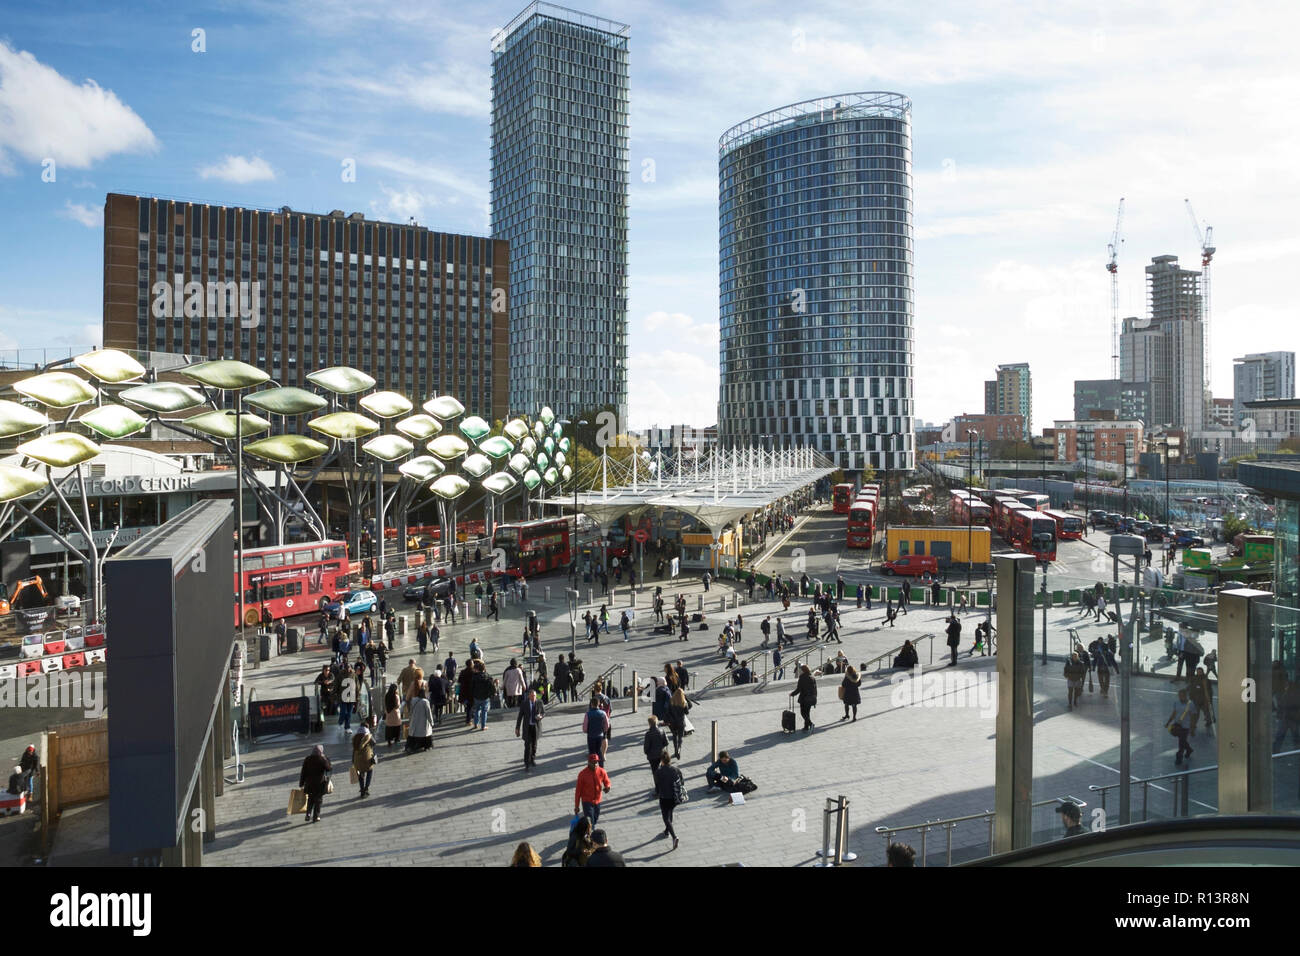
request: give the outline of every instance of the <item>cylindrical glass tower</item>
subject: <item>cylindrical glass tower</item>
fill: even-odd
[[[720,139],[720,364],[719,439],[725,444],[753,443],[769,447],[811,444],[844,469],[913,469],[913,248],[911,182],[910,100],[896,93],[866,92],[832,96],[791,105],[755,117],[728,130]]]

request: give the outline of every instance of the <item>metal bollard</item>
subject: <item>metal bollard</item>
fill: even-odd
[[[629,588],[630,598],[630,607],[635,608],[636,606],[636,592],[634,588]]]
[[[726,607],[726,600],[724,596],[719,599],[719,606],[718,608],[720,612],[725,612],[727,608]]]
[[[397,633],[405,635],[407,626],[407,619],[404,614],[397,619]]]
[[[857,858],[857,854],[847,850],[846,844],[849,827],[848,818],[849,801],[842,794],[834,799],[826,798],[823,822],[823,845],[815,854],[822,859],[815,865],[819,867],[836,866],[846,862],[854,862]],[[832,816],[835,822],[832,826]]]
[[[703,595],[699,595],[697,599],[697,612],[704,612],[704,599]]]
[[[549,585],[544,587],[544,602],[549,603],[551,599],[551,588]]]
[[[593,605],[593,589],[589,587],[588,590],[588,599],[586,603],[589,605]]]

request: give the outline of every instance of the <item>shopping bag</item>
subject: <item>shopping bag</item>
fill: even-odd
[[[290,793],[287,814],[292,815],[306,812],[307,804],[307,796],[305,790],[297,788],[293,788]]]
[[[349,775],[350,783],[354,785],[359,784],[359,774],[355,767],[349,767]]]

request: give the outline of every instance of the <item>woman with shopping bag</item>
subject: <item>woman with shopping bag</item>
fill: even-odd
[[[333,788],[328,777],[332,769],[332,764],[325,755],[323,746],[318,744],[304,761],[300,774],[299,788],[306,793],[305,821],[310,822],[319,821],[323,796]]]

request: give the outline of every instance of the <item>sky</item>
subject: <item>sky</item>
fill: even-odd
[[[1126,199],[1119,264],[1121,316],[1146,314],[1143,266],[1161,253],[1198,266],[1200,249],[1184,200],[1190,198],[1201,227],[1213,226],[1212,379],[1215,396],[1231,395],[1232,357],[1300,345],[1300,288],[1285,265],[1300,253],[1300,81],[1293,50],[1298,8],[1276,3],[1045,3],[682,2],[581,3],[582,10],[630,25],[629,426],[716,422],[718,342],[717,143],[724,130],[754,115],[794,102],[851,91],[892,90],[912,99],[915,229],[915,362],[918,423],[982,410],[983,384],[998,363],[1030,362],[1036,430],[1072,415],[1072,380],[1109,377],[1110,311],[1106,258],[1120,196]],[[217,4],[65,2],[56,14],[0,0],[0,347],[76,350],[100,343],[102,308],[102,208],[109,191],[270,208],[349,212],[485,236],[489,223],[490,38],[523,8],[520,3],[345,3],[340,0],[231,0]],[[356,181],[344,183],[341,169],[351,160]]]

